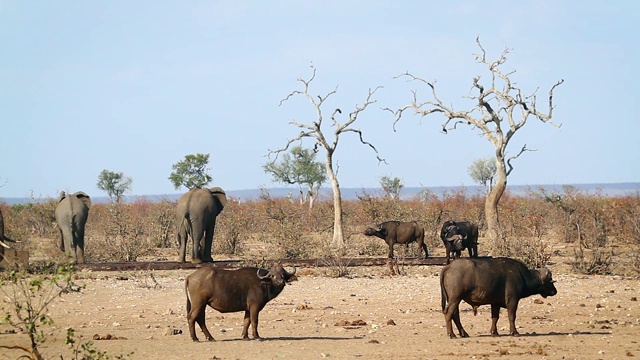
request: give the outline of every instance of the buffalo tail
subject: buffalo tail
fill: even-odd
[[[186,305],[187,315],[187,317],[191,310],[191,301],[190,301],[188,289],[189,278],[188,276],[185,280],[185,292],[187,301]]]
[[[441,304],[443,313],[446,313],[446,306],[448,298],[445,290],[443,282],[444,276],[444,271],[443,271],[440,276],[441,297]]]

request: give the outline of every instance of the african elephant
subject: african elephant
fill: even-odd
[[[76,263],[85,263],[84,250],[84,236],[85,226],[91,204],[90,196],[83,192],[78,192],[71,194],[66,194],[63,190],[58,199],[58,203],[55,210],[55,219],[60,232],[60,249],[70,257],[72,257]]]
[[[178,262],[185,263],[186,247],[189,235],[193,240],[193,250],[191,260],[192,263],[210,262],[214,261],[211,255],[213,237],[215,228],[216,218],[223,209],[226,204],[226,195],[223,189],[219,187],[214,187],[209,189],[203,188],[192,189],[179,198],[177,205],[176,218],[177,239],[179,246],[179,253]]]
[[[4,226],[4,221],[1,209],[0,210],[0,263],[4,258],[5,248],[9,249],[10,248],[7,242],[15,242],[17,241],[13,240],[5,235]]]

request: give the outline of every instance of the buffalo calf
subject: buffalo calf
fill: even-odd
[[[248,339],[248,328],[251,323],[254,339],[260,339],[257,328],[259,313],[269,301],[278,296],[288,282],[295,280],[295,266],[292,273],[287,272],[280,263],[276,263],[269,269],[265,269],[253,267],[246,267],[233,270],[204,267],[197,270],[188,276],[185,281],[185,291],[187,298],[187,317],[190,335],[193,341],[198,341],[195,332],[195,323],[197,322],[208,341],[215,341],[205,325],[205,310],[207,305],[222,313],[245,311],[242,335],[242,339]]]
[[[481,259],[469,258],[459,258],[443,268],[440,277],[442,307],[447,329],[447,333],[450,338],[455,338],[451,322],[455,323],[461,337],[469,337],[460,322],[459,303],[464,301],[472,306],[475,311],[479,305],[491,305],[491,324],[490,335],[497,336],[497,323],[499,316],[500,308],[507,308],[510,325],[510,335],[518,335],[515,324],[516,314],[519,300],[539,293],[542,297],[553,296],[557,293],[551,273],[547,268],[537,269],[528,269],[522,262],[508,258],[485,258]]]

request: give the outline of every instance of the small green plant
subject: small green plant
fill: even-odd
[[[82,342],[77,340],[75,334],[75,328],[68,328],[65,340],[65,344],[69,345],[73,355],[72,359],[77,360],[96,360],[125,359],[133,355],[134,351],[125,355],[119,355],[111,356],[108,352],[99,350],[94,347],[94,342],[90,340]]]
[[[45,333],[43,329],[53,324],[53,319],[47,314],[48,306],[57,298],[66,293],[80,291],[82,287],[75,283],[73,279],[75,272],[74,266],[70,264],[57,266],[54,273],[32,276],[24,272],[10,271],[4,279],[0,280],[0,290],[9,304],[9,310],[0,317],[0,323],[9,325],[17,330],[26,332],[30,340],[29,347],[18,345],[9,346],[3,345],[0,348],[11,349],[20,349],[27,353],[29,358],[39,360],[43,359],[38,347],[46,341]]]

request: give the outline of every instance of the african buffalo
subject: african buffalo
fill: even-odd
[[[475,312],[478,306],[490,304],[492,321],[490,335],[498,336],[496,325],[499,317],[500,308],[507,308],[510,325],[510,335],[518,335],[515,324],[517,307],[520,299],[539,294],[544,297],[553,296],[557,293],[551,273],[547,268],[535,269],[529,269],[520,261],[508,258],[459,258],[443,268],[440,277],[442,307],[449,337],[455,338],[450,321],[454,321],[461,337],[470,337],[461,325],[459,311],[459,303],[463,300],[472,306]]]
[[[249,339],[248,334],[249,325],[252,325],[254,339],[260,339],[257,328],[259,313],[269,301],[277,297],[284,288],[286,283],[297,279],[295,275],[295,266],[292,273],[287,272],[280,263],[275,263],[269,270],[255,267],[246,267],[232,270],[226,269],[218,269],[211,267],[203,267],[188,276],[185,281],[185,292],[187,296],[187,317],[190,334],[192,341],[198,341],[195,332],[195,321],[199,325],[207,340],[215,341],[205,325],[205,310],[207,305],[222,313],[245,311],[242,335],[242,339]]]
[[[445,247],[447,264],[449,264],[451,258],[459,258],[461,254],[461,251],[467,248],[469,253],[469,257],[474,258],[478,257],[477,249],[478,239],[478,226],[468,221],[453,221],[449,220],[444,223],[441,232],[441,238]]]
[[[414,221],[413,222],[387,221],[378,225],[378,229],[377,230],[370,227],[364,231],[364,235],[369,236],[376,236],[384,240],[389,246],[388,258],[392,259],[394,255],[393,252],[393,247],[395,243],[407,245],[412,242],[416,242],[419,248],[423,250],[426,258],[428,258],[428,250],[424,240],[424,230],[423,226]]]

